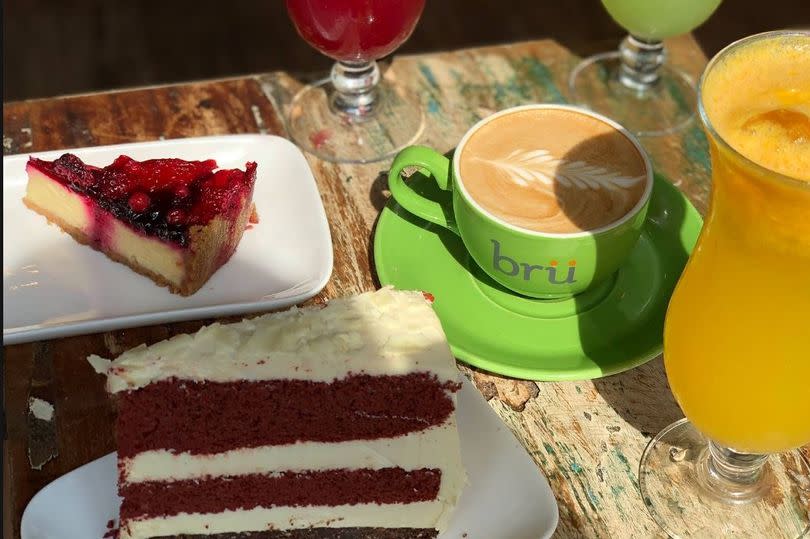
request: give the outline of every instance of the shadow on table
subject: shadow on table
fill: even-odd
[[[633,250],[634,267],[621,271],[608,297],[617,304],[610,310],[595,309],[594,299],[587,291],[575,297],[580,315],[578,319],[580,341],[583,352],[606,372],[616,372],[628,357],[643,357],[660,344],[663,332],[665,308],[679,275],[672,270],[682,266],[688,258],[688,251],[680,238],[687,216],[686,199],[673,193],[663,177],[657,176],[655,180],[642,239]],[[628,371],[594,381],[595,388],[623,419],[647,436],[652,436],[683,415],[668,385],[662,360],[658,358]],[[574,195],[591,199],[602,192],[621,192],[622,186],[601,178],[597,189],[578,189],[555,182],[556,199],[569,219],[583,229],[593,228],[587,209],[578,208],[580,202]],[[628,151],[614,134],[591,137],[579,143],[563,156],[563,163],[605,161],[598,156]],[[595,241],[597,272],[601,263],[611,267],[616,245],[615,240],[609,243],[599,238]],[[630,173],[616,169],[616,173],[626,176]],[[610,363],[598,365],[602,358]],[[608,166],[619,167],[618,163]],[[613,203],[620,199],[613,197]]]
[[[442,227],[431,223],[410,213],[398,204],[391,200],[388,188],[388,170],[380,172],[371,187],[369,195],[372,204],[379,212],[374,222],[367,246],[368,258],[373,280],[377,286],[381,284],[377,275],[374,254],[374,241],[379,221],[385,208],[416,227],[421,228],[428,233],[437,235],[452,256],[463,266],[467,263],[468,256],[463,244],[457,235]],[[452,217],[451,204],[452,194],[448,191],[442,191],[437,185],[430,174],[421,170],[415,170],[407,179],[409,187],[423,196],[432,200],[440,201],[447,212],[448,217]],[[452,150],[444,155],[452,160]]]
[[[626,372],[599,379],[593,381],[595,388],[608,404],[628,423],[646,437],[654,436],[668,425],[683,417],[683,413],[675,400],[665,376],[662,356],[659,356],[645,364]]]
[[[388,169],[379,171],[369,190],[369,199],[372,206],[377,212],[381,212],[385,206],[391,193],[388,190]]]
[[[444,192],[440,190],[433,180],[431,176],[427,171],[417,170],[413,167],[414,172],[412,178],[406,175],[409,179],[409,185],[422,195],[435,200],[445,201],[449,201],[450,197],[450,191]],[[379,170],[369,190],[369,200],[371,204],[378,212],[382,211],[388,201],[390,194],[388,187],[388,175],[389,171],[387,168]],[[444,153],[444,156],[452,162],[455,150],[455,147]],[[417,222],[426,223],[421,218]]]

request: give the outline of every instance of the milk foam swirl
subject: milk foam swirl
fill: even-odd
[[[500,188],[493,189],[489,196],[479,194],[474,197],[486,206],[496,207],[500,217],[518,226],[550,232],[571,232],[571,223],[576,223],[576,228],[582,230],[594,229],[619,219],[632,208],[639,198],[631,193],[631,188],[642,183],[645,176],[626,176],[602,167],[582,161],[568,161],[554,157],[547,149],[517,149],[502,158],[488,159],[476,156],[471,159],[493,169],[498,177],[491,182]],[[509,184],[522,190],[521,197],[526,197],[523,203],[507,200],[514,195],[504,183]],[[527,209],[526,201],[531,201],[531,207]]]
[[[643,157],[630,140],[617,129],[595,118],[576,112],[552,111],[525,111],[503,116],[485,124],[473,134],[462,150],[460,165],[461,181],[472,199],[488,212],[517,227],[548,233],[570,233],[597,229],[621,219],[640,201],[646,186],[647,170]]]
[[[506,173],[511,181],[520,186],[528,186],[535,183],[538,187],[546,186],[549,193],[553,194],[553,189],[555,182],[565,187],[570,187],[582,189],[596,189],[605,188],[615,190],[623,190],[643,180],[643,176],[627,177],[598,166],[592,165],[582,161],[573,161],[569,162],[553,157],[549,151],[543,149],[533,150],[516,149],[503,159],[485,159],[478,157],[472,159],[490,164]]]

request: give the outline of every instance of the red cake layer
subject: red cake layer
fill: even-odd
[[[139,389],[119,394],[119,411],[116,432],[119,457],[128,457],[144,451],[162,449],[199,454],[219,453],[236,448],[288,444],[300,441],[335,442],[350,440],[395,437],[443,423],[454,410],[454,404],[446,391],[458,391],[460,384],[448,382],[442,383],[431,373],[413,373],[399,376],[352,375],[329,383],[298,380],[243,381],[226,383],[208,382],[203,383],[173,379],[156,382]]]
[[[404,470],[400,468],[388,468],[379,470],[334,470],[299,473],[287,472],[276,475],[257,474],[231,477],[210,477],[205,479],[168,482],[149,482],[126,484],[119,489],[123,500],[120,515],[122,521],[143,517],[171,516],[181,513],[217,513],[227,510],[249,510],[257,507],[334,505],[371,503],[386,504],[428,501],[437,498],[441,481],[441,470],[435,469]]]

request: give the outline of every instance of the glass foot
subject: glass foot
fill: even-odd
[[[330,101],[334,93],[330,79],[325,79],[312,85],[306,86],[293,98],[287,119],[287,129],[294,142],[304,150],[326,161],[342,163],[367,163],[391,158],[403,148],[414,143],[423,132],[425,120],[421,104],[416,97],[403,92],[384,81],[377,85],[372,111],[360,120],[355,120],[353,116],[335,111]]]
[[[640,490],[646,505],[655,520],[671,538],[712,538],[727,537],[760,539],[768,537],[793,538],[801,537],[810,532],[810,466],[798,450],[770,456],[764,466],[759,481],[746,485],[724,485],[721,481],[713,480],[708,473],[709,441],[684,418],[667,427],[652,440],[644,451],[639,471]]]
[[[656,136],[670,134],[682,129],[695,117],[697,97],[695,83],[688,75],[664,65],[658,71],[660,78],[651,88],[643,90],[629,88],[619,81],[621,63],[619,51],[595,55],[586,59],[573,70],[569,79],[569,87],[573,102],[613,119],[637,136]]]

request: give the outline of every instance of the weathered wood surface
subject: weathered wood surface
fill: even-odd
[[[509,425],[550,481],[560,506],[558,537],[654,537],[662,535],[645,510],[638,490],[637,465],[649,437],[682,415],[669,390],[660,358],[628,372],[594,381],[556,383],[517,381],[467,369],[498,415]],[[4,351],[4,403],[7,420],[7,439],[4,445],[4,538],[18,538],[21,513],[34,493],[57,477],[114,449],[111,428],[113,413],[100,380],[84,362],[88,354],[114,355],[143,342],[152,343],[178,333],[193,331],[212,320],[200,320],[6,347]],[[237,79],[4,104],[4,154],[180,137],[253,132],[284,134],[283,111],[300,82],[285,74],[277,73]],[[471,124],[491,112],[520,103],[565,101],[567,74],[579,59],[552,41],[543,41],[397,58],[385,73],[419,94],[427,114],[427,126],[420,142],[449,151]],[[314,301],[371,289],[375,286],[369,262],[369,237],[375,220],[387,197],[383,173],[388,163],[360,166],[337,166],[309,157],[330,222],[335,254],[334,274],[326,288]],[[686,192],[701,211],[705,210],[709,186],[707,143],[696,122],[679,135],[643,141],[659,170]],[[29,394],[38,392],[43,385],[55,401],[58,456],[37,471],[30,468],[27,455],[29,436],[26,410]],[[707,60],[689,36],[670,42],[671,61],[696,77]]]

